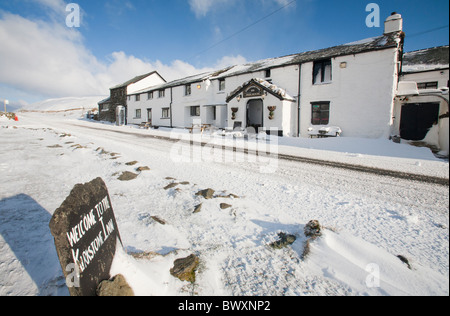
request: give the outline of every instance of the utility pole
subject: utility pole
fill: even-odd
[[[4,100],[4,107],[5,117],[7,113],[7,110],[6,105],[10,104],[9,103],[9,101],[8,100]]]

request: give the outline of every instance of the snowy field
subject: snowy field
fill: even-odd
[[[256,158],[243,161],[178,161],[172,157],[176,143],[144,137],[143,134],[168,135],[174,132],[167,130],[149,131],[128,127],[119,127],[78,119],[79,115],[67,116],[61,114],[20,113],[18,123],[0,117],[0,295],[68,295],[48,224],[53,213],[69,194],[75,184],[88,182],[98,177],[103,178],[108,187],[124,247],[116,255],[111,274],[123,274],[137,295],[189,295],[210,296],[249,295],[449,295],[449,197],[448,186],[420,183],[316,165],[278,160],[274,173],[261,173],[261,165],[267,164],[266,160]],[[341,139],[311,140],[279,139],[278,152],[443,177],[448,178],[448,162],[436,159],[427,149],[395,144],[384,140]],[[201,259],[195,283],[182,282],[169,274],[175,260],[194,253]],[[318,220],[325,228],[323,236],[311,243],[309,255],[302,257],[306,240],[302,230],[310,220]],[[279,251],[268,246],[277,239],[280,232],[294,235],[298,238],[292,245]],[[208,188],[215,190],[217,197],[209,200],[196,195],[198,191]],[[130,181],[119,181],[118,176],[125,171],[137,173],[138,177]],[[149,252],[147,259],[134,259],[130,253]],[[399,255],[408,259],[411,269],[399,259]],[[152,215],[164,220],[165,225],[153,220]],[[203,207],[199,213],[192,213],[201,202]],[[145,166],[151,170],[137,172],[136,168]],[[227,209],[220,209],[221,202],[232,206]],[[178,183],[171,188],[166,187],[172,183]]]

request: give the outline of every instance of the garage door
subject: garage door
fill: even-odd
[[[402,108],[400,130],[400,135],[402,139],[408,140],[419,141],[424,139],[433,125],[438,123],[439,115],[440,103],[415,103],[413,104],[404,104]]]

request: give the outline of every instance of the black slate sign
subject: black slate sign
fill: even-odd
[[[51,232],[55,240],[55,245],[66,280],[71,296],[95,296],[97,287],[100,282],[110,279],[110,270],[116,250],[116,244],[121,241],[111,202],[106,185],[100,177],[86,184],[77,184],[63,203],[55,212],[49,224]]]

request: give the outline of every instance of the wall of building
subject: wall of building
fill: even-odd
[[[126,106],[127,98],[127,91],[126,87],[121,87],[123,88],[112,89],[110,92],[110,100],[107,107],[109,109],[103,109],[99,110],[99,118],[101,121],[116,122],[116,107],[119,106]]]
[[[397,66],[398,54],[395,48],[378,51],[339,57],[332,59],[332,79],[330,83],[318,84],[313,84],[313,62],[303,64],[301,69],[300,124],[301,135],[307,137],[308,128],[312,126],[312,108],[311,103],[315,102],[326,101],[330,102],[330,120],[328,126],[339,126],[343,131],[342,137],[359,137],[372,138],[389,137],[392,123],[393,105],[398,78]]]
[[[166,82],[156,73],[154,73],[143,79],[133,84],[130,84],[127,88],[127,95],[132,94],[144,89],[163,84]]]
[[[444,69],[442,70],[430,71],[426,71],[414,73],[410,73],[404,74],[401,77],[401,81],[412,81],[417,83],[434,82],[438,82],[438,88],[447,87],[448,87],[449,77],[449,69]]]
[[[449,120],[448,115],[449,111],[448,101],[447,102],[436,96],[412,96],[404,98],[397,98],[395,103],[393,135],[400,135],[400,127],[402,116],[402,109],[403,105],[413,103],[427,104],[428,103],[440,103],[439,116],[447,116],[439,119],[438,124],[431,129],[424,141],[433,146],[437,146],[442,152],[442,154],[448,156],[449,152]],[[418,83],[434,82],[438,82],[438,88],[443,88],[448,87],[449,75],[449,69],[442,69],[444,70],[426,71],[406,74],[401,76],[401,81],[410,81]],[[448,100],[448,94],[444,96]],[[419,90],[419,92],[424,92],[424,90]]]
[[[154,126],[171,127],[171,121],[170,117],[167,118],[163,117],[163,109],[170,108],[171,98],[170,93],[170,89],[165,89],[165,93],[164,97],[159,97],[159,91],[153,91],[153,98],[149,98],[148,93],[140,94],[140,100],[136,102],[136,95],[132,95],[128,96],[128,124],[135,124],[137,125],[143,122],[147,122],[147,110],[150,109],[152,110],[152,125]],[[141,110],[141,117],[136,117],[136,112],[137,108]]]
[[[270,94],[264,97],[264,128],[277,127],[283,130],[284,136],[296,136],[300,125],[301,136],[308,137],[308,129],[311,125],[312,113],[311,102],[330,101],[330,117],[329,126],[339,126],[343,131],[342,136],[377,138],[390,136],[393,122],[394,99],[397,86],[398,51],[394,48],[379,51],[332,58],[332,81],[324,84],[313,84],[313,62],[271,69],[270,77],[266,78],[265,70],[225,78],[225,89],[221,91],[219,79],[213,79],[191,84],[191,95],[186,95],[184,85],[165,89],[165,98],[158,98],[158,91],[154,91],[154,99],[148,100],[147,94],[141,94],[140,101],[136,101],[133,95],[128,102],[128,122],[133,125],[146,121],[147,109],[152,108],[154,126],[190,127],[195,120],[222,128],[232,128],[236,121],[242,121],[244,128],[246,124],[246,105],[251,98],[243,98],[239,103],[235,97],[227,106],[219,106],[226,104],[227,95],[253,78],[259,78],[270,81],[277,86],[286,90],[287,94],[295,98],[299,95],[299,77],[300,79],[300,113],[298,113],[298,101],[282,101]],[[171,107],[171,119],[162,118],[162,109]],[[269,119],[268,106],[277,106],[274,119]],[[200,116],[191,116],[192,106],[200,106]],[[231,120],[233,106],[240,108],[235,120]],[[135,118],[136,109],[141,109],[141,118]],[[216,105],[216,121],[214,117],[214,105]]]

